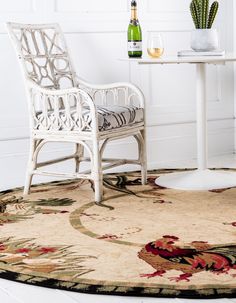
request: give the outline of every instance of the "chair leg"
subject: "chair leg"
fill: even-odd
[[[32,174],[27,171],[25,182],[24,190],[23,195],[28,195],[30,192],[31,183],[32,183],[33,174]]]
[[[139,145],[139,155],[140,159],[141,169],[142,185],[145,185],[147,182],[147,164],[146,147],[146,134],[145,130],[141,130],[143,131],[140,131],[142,139]]]
[[[38,142],[34,139],[31,139],[30,142],[30,150],[28,163],[26,175],[24,190],[23,195],[27,195],[30,193],[30,189],[32,181],[33,175],[32,171],[35,169],[36,165],[36,158],[34,161],[34,154],[36,147],[36,143]]]
[[[75,172],[78,173],[79,171],[81,161],[81,157],[83,157],[84,153],[84,149],[83,145],[82,145],[78,143],[76,143],[75,160]]]
[[[91,172],[92,170],[92,177],[94,182],[95,198],[95,202],[98,203],[102,202],[103,196],[103,177],[102,168],[101,157],[99,147],[99,143],[97,140],[96,143],[93,144],[93,159],[91,159],[92,161],[92,167]]]

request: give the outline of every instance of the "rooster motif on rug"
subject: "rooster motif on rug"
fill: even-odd
[[[232,269],[236,269],[236,245],[211,245],[206,242],[196,241],[191,242],[186,248],[178,246],[174,243],[180,239],[174,236],[169,236],[167,235],[155,241],[149,243],[138,253],[138,257],[146,262],[154,268],[156,272],[149,274],[142,274],[141,277],[151,278],[153,277],[162,276],[169,271],[173,270],[177,270],[182,272],[181,276],[168,278],[172,281],[178,282],[183,281],[189,282],[191,277],[195,274],[201,272],[211,272],[218,275],[221,274],[227,274]],[[236,274],[231,276],[236,277]]]

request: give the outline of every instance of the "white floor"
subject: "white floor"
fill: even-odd
[[[154,298],[126,297],[111,296],[95,295],[89,295],[57,290],[38,287],[23,284],[0,279],[0,303],[47,303],[51,302],[64,303],[123,303],[181,303],[206,302],[205,300],[174,299]],[[210,167],[223,167],[236,168],[236,155],[227,155],[225,156],[217,157],[210,159],[209,164]],[[234,299],[210,299],[206,301],[212,303],[229,303],[236,302],[236,298]],[[191,167],[196,165],[195,161],[187,163],[183,163],[183,167]]]

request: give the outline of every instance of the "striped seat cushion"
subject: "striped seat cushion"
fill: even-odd
[[[120,106],[117,105],[113,106],[97,106],[98,118],[98,125],[99,131],[105,131],[133,125],[137,123],[143,122],[144,118],[144,112],[142,108],[131,106]],[[40,111],[36,116],[38,122],[35,128],[38,130],[44,129],[44,125],[45,119],[43,114]],[[72,109],[71,115],[74,123],[71,125],[70,130],[73,131],[79,130],[76,121],[76,111]],[[53,130],[55,126],[54,122],[55,118],[53,111],[52,113],[48,115],[50,120],[52,121],[51,125],[52,125],[51,129]],[[65,111],[61,110],[59,115],[62,121],[66,120]],[[85,110],[83,114],[85,119],[89,118],[89,111]],[[64,124],[62,124],[59,130],[64,130]],[[69,130],[67,126],[65,130]]]

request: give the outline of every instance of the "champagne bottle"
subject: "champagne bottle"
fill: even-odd
[[[132,0],[131,3],[131,18],[130,23],[128,29],[128,56],[131,58],[137,58],[142,57],[142,34],[141,27],[138,20],[137,15],[137,4],[136,0]]]

